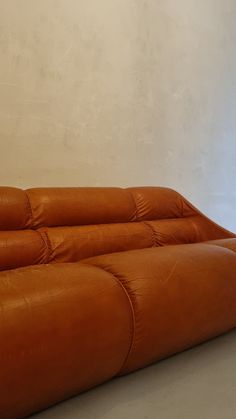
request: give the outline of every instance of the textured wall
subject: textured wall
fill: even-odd
[[[236,105],[236,4],[234,0],[46,0],[0,1],[0,183],[25,187],[41,185],[166,185],[177,189],[208,214],[231,229],[236,229],[236,119],[235,115]]]

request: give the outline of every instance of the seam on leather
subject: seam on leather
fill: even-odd
[[[44,230],[45,237],[46,239],[49,252],[49,262],[52,262],[53,260],[53,250],[51,242],[47,232],[47,230]]]
[[[152,236],[152,241],[153,247],[159,247],[159,246],[156,241],[155,231],[154,230],[151,224],[150,225],[148,221],[143,221],[143,225],[144,224],[151,230]]]
[[[79,263],[83,263],[85,265],[92,266],[102,270],[105,272],[109,273],[119,285],[125,294],[128,300],[128,302],[130,309],[132,322],[131,333],[131,339],[127,354],[120,368],[114,376],[119,376],[124,368],[131,353],[134,345],[136,334],[136,322],[135,315],[134,304],[130,295],[127,289],[124,285],[114,273],[100,266],[94,265],[87,262],[80,261]]]
[[[197,226],[193,220],[189,218],[195,217],[199,219],[202,217],[198,215],[195,215],[191,217],[184,217],[189,219],[186,221],[190,221],[191,227],[192,227],[194,232],[195,232],[197,242],[196,240],[194,243],[201,243],[201,239],[200,232]]]
[[[43,235],[39,230],[32,230],[35,231],[40,237],[41,241],[43,244],[46,250],[46,262],[44,263],[48,263],[50,259],[49,247],[48,246],[47,240],[46,236],[45,239]]]
[[[132,333],[131,340],[128,352],[121,367],[117,373],[117,376],[121,374],[126,365],[130,355],[133,349],[136,335],[136,322],[135,315],[134,304],[130,295],[127,289],[124,285],[119,279],[113,272],[107,271],[108,272],[113,275],[113,276],[117,282],[121,287],[126,295],[129,302],[130,310],[131,310],[132,324]]]
[[[139,221],[138,212],[137,204],[133,194],[132,191],[131,191],[128,189],[126,189],[130,195],[135,207],[135,219],[132,221]]]
[[[47,261],[49,264],[52,260],[52,256],[51,258],[53,252],[52,250],[51,243],[48,236],[46,231],[43,231],[43,234],[39,229],[35,230],[41,237],[44,243],[47,250]]]
[[[26,197],[28,210],[29,210],[30,218],[30,228],[32,228],[33,220],[33,213],[30,200],[28,194],[26,190],[24,192]]]

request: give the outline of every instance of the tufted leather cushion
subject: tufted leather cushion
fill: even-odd
[[[49,247],[49,262],[75,262],[88,257],[103,254],[142,248],[147,248],[154,245],[151,232],[148,226],[143,223],[121,223],[119,224],[105,224],[88,226],[68,227],[64,227],[44,228],[40,230],[42,235],[44,234]]]
[[[31,205],[33,216],[32,227],[53,226],[70,226],[95,224],[128,222],[134,220],[135,216],[135,206],[131,196],[127,190],[119,188],[39,188],[35,189],[29,189],[27,192]]]
[[[31,208],[26,193],[20,189],[16,188],[8,187],[0,187],[0,230],[14,230],[23,229],[29,227],[30,223],[31,215]]]
[[[11,269],[23,266],[45,263],[49,262],[49,257],[48,248],[46,243],[41,235],[38,231],[28,230],[24,230],[20,231],[0,231],[0,270],[4,270]]]
[[[236,323],[236,307],[235,303],[236,287],[236,255],[228,249],[210,244],[200,244],[184,245],[138,250],[95,257],[81,262],[101,268],[119,280],[129,295],[133,311],[133,317],[134,327],[132,345],[127,359],[119,374],[127,373],[154,362],[162,358],[180,351],[219,334],[234,327]]]
[[[76,394],[116,375],[122,366],[128,353],[132,331],[132,315],[127,296],[119,282],[115,281],[112,275],[96,267],[76,264],[60,264],[21,268],[0,274],[0,290],[2,311],[0,313],[0,415],[1,419],[19,419],[46,406]]]
[[[0,188],[0,324],[0,419],[19,419],[116,376],[127,373],[222,333],[236,326],[236,307],[235,303],[236,287],[236,236],[217,225],[202,214],[180,195],[171,189],[148,187],[123,189],[119,188],[39,188],[23,191],[17,188]]]
[[[0,191],[0,247],[2,251],[0,257],[0,270],[11,269],[23,266],[52,262],[75,262],[88,257],[108,253],[157,246],[186,243],[193,243],[222,238],[233,237],[229,232],[216,225],[204,216],[178,193],[168,188],[154,187],[140,187],[124,189],[120,188],[36,188],[25,191],[16,188],[2,187]],[[11,230],[10,234],[3,234],[4,230]]]

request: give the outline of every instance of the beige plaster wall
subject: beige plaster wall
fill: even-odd
[[[0,184],[24,187],[36,186],[71,185],[166,185],[177,189],[213,218],[228,227],[236,230],[236,51],[236,0],[10,0],[0,2]]]

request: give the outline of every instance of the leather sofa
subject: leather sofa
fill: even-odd
[[[16,188],[2,187],[0,193],[0,419],[19,419],[79,393],[119,375],[126,374],[221,334],[236,326],[236,235],[217,225],[202,214],[178,193],[170,189],[155,187],[129,188],[37,188],[24,191]]]

